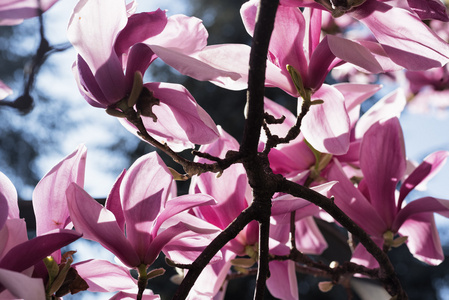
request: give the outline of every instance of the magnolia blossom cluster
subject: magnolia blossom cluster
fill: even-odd
[[[259,151],[266,154],[272,171],[276,174],[328,197],[379,246],[386,251],[405,243],[415,258],[433,266],[441,263],[444,257],[433,213],[449,217],[449,201],[430,197],[407,199],[410,192],[433,177],[445,163],[449,151],[438,151],[429,155],[418,165],[407,160],[399,117],[407,103],[407,97],[422,102],[438,94],[447,104],[449,48],[446,23],[449,19],[444,4],[437,0],[381,1],[376,0],[354,1],[302,0],[280,0],[268,50],[265,85],[282,89],[298,103],[296,115],[269,98],[264,101],[264,112],[278,121],[265,123],[259,142]],[[178,197],[175,180],[180,176],[167,167],[156,152],[142,156],[118,176],[104,204],[100,204],[83,189],[87,148],[80,146],[44,176],[35,188],[32,201],[36,218],[36,237],[28,240],[24,220],[20,219],[15,188],[6,176],[0,172],[0,298],[44,299],[86,290],[97,292],[118,292],[113,298],[160,299],[145,287],[149,279],[163,274],[164,270],[151,267],[161,252],[176,266],[187,266],[252,203],[254,196],[244,166],[236,162],[219,173],[196,172],[191,179],[189,194]],[[147,141],[146,134],[173,153],[201,144],[195,164],[212,164],[214,160],[239,151],[240,144],[212,120],[185,87],[176,83],[144,82],[144,74],[158,58],[184,75],[231,90],[247,89],[251,46],[240,44],[207,45],[208,33],[201,20],[183,15],[167,16],[164,10],[136,13],[136,3],[122,0],[80,0],[74,8],[67,30],[67,37],[78,53],[73,66],[73,73],[80,92],[89,104],[119,118],[125,128]],[[341,226],[329,214],[307,200],[283,193],[275,193],[272,200],[269,236],[269,254],[274,257],[289,256],[293,247],[305,254],[320,255],[329,245],[315,222],[319,219]],[[254,219],[212,258],[191,289],[188,299],[223,299],[229,273],[245,273],[257,263],[260,225]],[[269,263],[270,275],[267,286],[272,295],[280,299],[298,299],[295,261],[290,259],[272,259]],[[80,238],[96,241],[116,256],[117,263],[95,259],[73,263],[72,252],[61,253],[61,248]],[[407,83],[382,98],[364,114],[360,115],[360,105],[383,87],[373,80],[385,73],[397,78],[400,71]],[[40,14],[35,7],[24,7],[26,1],[10,1],[0,5],[1,24],[13,25],[25,18]],[[240,12],[243,23],[249,35],[254,35],[260,2],[251,0],[242,5]],[[369,268],[379,268],[379,263],[361,243],[355,246],[351,262]],[[270,146],[273,136],[287,136],[301,116],[300,134],[287,143]],[[0,97],[5,98],[12,91],[0,82]],[[347,29],[351,26],[368,28],[357,35]],[[48,9],[55,1],[41,1],[40,11]],[[330,76],[346,83],[327,84]],[[138,271],[137,280],[130,274],[131,269]],[[430,26],[422,21],[431,19]],[[309,109],[303,117],[305,105]]]

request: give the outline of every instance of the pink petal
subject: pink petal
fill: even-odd
[[[417,214],[424,213],[438,213],[446,217],[449,217],[449,200],[444,200],[431,197],[425,197],[410,202],[401,209],[397,215],[393,225],[392,230],[398,231],[402,224],[406,222],[409,218]]]
[[[362,45],[350,40],[336,36],[332,35],[327,35],[327,39],[329,47],[333,54],[341,59],[345,61],[353,64],[362,68],[365,72],[374,73],[374,74],[379,73],[383,71],[382,67],[370,51]]]
[[[193,208],[196,215],[222,229],[226,228],[248,205],[247,203],[246,192],[249,187],[247,182],[247,178],[244,172],[242,165],[234,165],[225,170],[221,176],[217,179],[215,174],[209,173],[201,174],[192,184],[192,191],[211,195],[217,202],[217,204],[213,206],[204,206]]]
[[[408,236],[407,245],[414,257],[430,265],[439,265],[444,259],[444,255],[433,215],[433,213],[418,213],[410,217],[404,222],[399,230],[399,233],[404,236]]]
[[[390,119],[396,117],[398,119],[406,104],[406,99],[404,91],[402,89],[398,89],[385,96],[374,105],[364,114],[360,118],[356,126],[355,133],[356,138],[362,138],[365,133],[373,124],[382,120]]]
[[[267,286],[271,294],[275,297],[281,299],[287,299],[294,300],[298,299],[298,285],[296,280],[295,263],[289,260],[290,261],[271,261],[269,264],[270,272],[270,276],[267,280]]]
[[[392,225],[396,211],[397,206],[395,198],[395,190],[406,169],[405,146],[401,127],[398,118],[391,118],[382,123],[376,123],[366,132],[363,138],[360,150],[360,164],[369,193],[370,203],[383,218],[389,227]]]
[[[55,251],[71,243],[81,237],[81,234],[72,230],[60,229],[48,234],[36,237],[30,240],[17,245],[14,247],[7,253],[2,258],[0,262],[0,268],[21,272],[33,266],[47,256],[51,254]]]
[[[448,62],[449,45],[440,38],[426,25],[415,15],[408,11],[398,7],[394,7],[385,2],[377,1],[367,1],[349,14],[368,26],[371,31],[393,61],[409,70],[423,70],[444,65]]]
[[[137,291],[136,293],[131,293],[123,292],[121,291],[109,299],[112,300],[132,300],[136,299],[137,295]],[[160,300],[160,296],[158,295],[154,295],[146,290],[145,290],[143,295],[142,296],[142,300]]]
[[[133,278],[128,268],[114,264],[108,261],[95,259],[81,262],[72,265],[77,271],[81,278],[82,278],[89,284],[89,291],[94,292],[114,292],[116,291],[132,289],[137,287],[137,280]]]
[[[449,151],[437,151],[427,156],[423,161],[407,178],[403,183],[400,190],[399,205],[400,206],[402,202],[409,192],[415,188],[418,184],[422,184],[430,180],[443,167],[446,162],[446,160],[449,155]]]
[[[0,229],[7,218],[19,218],[19,214],[18,199],[17,192],[13,184],[9,179],[4,173],[0,172],[0,198],[2,203],[1,210],[0,214],[2,215],[0,225]]]
[[[143,260],[143,263],[150,265],[155,261],[159,254],[165,246],[169,243],[174,240],[175,242],[185,237],[191,236],[192,234],[198,236],[198,233],[192,233],[191,228],[193,227],[184,223],[181,222],[164,230],[158,234],[147,248],[147,251]],[[212,230],[207,229],[205,233]]]
[[[306,254],[318,255],[322,253],[328,246],[328,245],[325,239],[312,216],[309,216],[295,222],[296,229],[295,233],[296,237],[296,247],[302,252]]]
[[[337,89],[343,95],[344,99],[345,106],[351,121],[351,128],[359,118],[360,112],[360,104],[372,96],[381,89],[382,85],[368,84],[342,83],[338,84],[334,84],[333,87]]]
[[[73,223],[77,231],[82,232],[84,238],[96,241],[114,254],[126,265],[130,267],[137,267],[140,263],[139,258],[117,223],[113,214],[97,202],[91,197],[81,188],[75,184],[71,184],[67,190],[67,198],[68,206]]]
[[[174,15],[168,18],[167,23],[163,31],[159,34],[147,39],[145,43],[151,47],[155,46],[159,46],[163,48],[170,49],[176,52],[183,53],[187,55],[201,51],[207,44],[208,33],[202,22],[202,20],[195,17],[190,17],[180,14],[178,15]]]
[[[53,6],[58,0],[43,0],[39,1],[33,0],[4,0],[0,5],[0,19],[24,19],[34,17],[39,15],[41,9],[43,13],[44,12]]]
[[[125,220],[127,237],[130,242],[142,261],[153,238],[154,237],[150,234],[155,220],[165,207],[170,186],[174,183],[170,172],[167,168],[162,160],[156,152],[151,152],[135,161],[125,175],[122,182],[120,193]]]
[[[127,23],[127,19],[125,2],[121,0],[111,0],[106,4],[101,1],[97,0],[92,1],[82,0],[76,6],[69,22],[68,30],[67,34],[70,41],[79,54],[86,62],[107,99],[114,101],[121,99],[126,94],[124,76],[120,60],[114,50],[114,44],[117,36]],[[108,16],[99,18],[98,16]]]
[[[25,275],[21,273],[7,270],[3,269],[0,269],[0,285],[7,289],[10,293],[18,299],[37,300],[46,299],[43,280],[40,278],[32,278]]]
[[[353,262],[369,268],[378,268],[379,266],[378,262],[377,261],[366,249],[360,242],[356,247],[352,255],[351,262]],[[381,248],[382,248],[383,242],[383,238],[379,237],[371,237],[376,244]]]
[[[87,150],[84,145],[80,145],[74,152],[65,158],[50,170],[41,180],[37,185],[33,193],[33,206],[36,218],[36,231],[37,235],[41,235],[56,229],[65,228],[70,221],[66,198],[66,189],[72,182],[82,186],[84,185],[84,176]]]
[[[157,35],[162,32],[167,24],[166,12],[159,9],[153,12],[146,12],[132,15],[128,18],[126,26],[121,31],[118,35],[116,41],[115,46],[115,50],[117,55],[126,54],[131,47],[136,44],[144,41],[147,39]]]
[[[302,198],[297,198],[290,195],[283,195],[273,199],[272,203],[272,207],[271,214],[273,216],[284,214],[300,209],[312,203]],[[324,195],[338,182],[330,182],[317,186],[312,187],[311,189]]]
[[[202,206],[208,206],[213,205],[217,203],[212,196],[204,194],[191,194],[189,195],[184,195],[167,201],[166,205],[163,211],[159,214],[153,227],[151,233],[154,237],[156,235],[159,229],[163,222],[172,217],[176,217],[180,212],[187,211],[192,208]]]
[[[217,139],[219,134],[215,124],[212,119],[196,102],[192,95],[181,85],[165,83],[149,83],[145,85],[150,91],[153,91],[155,97],[161,100],[161,104],[152,108],[158,119],[154,127],[158,135],[165,137],[169,140],[177,139],[191,142],[195,144],[207,144]],[[151,128],[150,122],[145,122],[146,126]]]
[[[341,209],[354,221],[371,235],[379,235],[384,233],[388,229],[384,221],[378,213],[367,200],[346,176],[343,171],[339,162],[334,159],[334,163],[328,171],[328,180],[335,180],[339,182],[338,184],[334,185],[329,194],[334,196],[336,205]]]
[[[121,203],[120,192],[120,187],[123,179],[126,173],[126,170],[124,170],[117,179],[112,188],[106,200],[105,204],[105,208],[112,212],[114,215],[118,225],[121,228],[122,232],[125,232],[125,220]]]
[[[8,219],[0,230],[0,260],[4,256],[14,247],[24,242],[28,241],[27,231],[26,224],[24,219]]]
[[[337,90],[331,86],[327,85],[323,85],[318,91],[314,93],[312,100],[322,99],[324,103],[316,105],[312,105],[309,111],[304,118],[301,129],[305,139],[317,150],[324,153],[330,153],[338,155],[346,153],[349,148],[349,132],[350,128],[349,119],[344,103],[343,95]]]
[[[426,20],[430,19],[439,20],[444,22],[448,22],[449,18],[447,14],[445,5],[441,1],[437,0],[407,0],[408,4],[410,7],[421,19]]]
[[[231,262],[230,261],[236,257],[236,254],[225,247],[222,249],[223,255],[223,260],[217,262],[213,264],[208,264],[198,278],[189,294],[189,299],[208,299],[216,299],[212,297],[214,297],[219,291],[222,287],[230,270],[231,266]]]
[[[250,47],[246,45],[234,44],[227,44],[223,45],[215,45],[206,47],[200,51],[190,54],[177,49],[167,48],[157,45],[150,45],[151,49],[166,63],[174,68],[183,74],[201,81],[210,81],[218,86],[233,90],[241,90],[246,88]]]

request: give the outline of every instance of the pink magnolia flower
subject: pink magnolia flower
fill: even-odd
[[[195,215],[224,230],[252,201],[251,189],[248,183],[246,174],[241,164],[229,166],[218,179],[214,174],[205,173],[193,178],[191,186],[191,192],[203,192],[212,196],[219,202],[214,206],[202,206],[193,208]],[[258,242],[258,225],[257,221],[252,221],[232,240],[223,249],[223,260],[207,266],[198,279],[192,291],[189,295],[190,299],[209,299],[217,295],[232,265],[232,260],[239,256],[244,256],[257,250],[254,245]],[[270,292],[276,297],[283,299],[296,299],[298,295],[294,265],[292,261],[281,262],[273,261],[269,263],[271,275],[267,282]],[[323,238],[310,221],[298,220],[298,231],[302,233],[301,239],[302,243],[297,246],[302,250],[313,254],[321,253],[327,245]],[[287,195],[278,195],[273,201],[272,216],[282,216],[295,210],[310,206],[308,202],[302,199],[297,199]],[[285,232],[288,236],[289,229],[285,230],[285,224],[274,224],[270,230],[270,252],[274,254],[285,255],[291,250],[286,245]],[[221,136],[219,140],[200,149],[202,151],[218,157],[223,157],[228,150],[236,150],[239,146],[236,140],[221,129]],[[326,190],[330,185],[316,189],[320,191]],[[200,159],[199,162],[205,162],[205,159]],[[283,227],[277,230],[278,225]]]
[[[405,1],[383,1],[375,0],[357,1],[356,5],[342,6],[338,5],[334,8],[328,0],[319,1],[324,8],[338,15],[346,13],[367,26],[377,40],[379,44],[370,42],[360,42],[363,46],[370,50],[376,57],[387,56],[395,63],[409,70],[424,70],[445,65],[449,60],[449,46],[420,19],[448,19],[444,5],[439,1],[429,0],[431,1],[408,0],[408,7],[402,7]],[[336,40],[330,40],[332,51],[339,57],[348,56],[347,48],[341,47],[337,54]],[[284,5],[293,6],[309,6],[310,0],[289,0],[283,2]],[[342,47],[342,41],[338,41]]]
[[[172,41],[170,35],[159,36],[167,24],[167,18],[164,11],[159,10],[147,13],[134,14],[128,17],[128,11],[124,0],[113,0],[106,3],[98,0],[90,1],[82,0],[76,6],[68,27],[68,38],[79,53],[73,69],[81,93],[88,103],[96,107],[115,109],[119,101],[130,97],[134,83],[142,79],[134,79],[136,74],[142,75],[151,63],[158,57],[150,46],[142,43],[153,41],[158,45],[164,48],[170,47],[171,41],[177,45],[177,41]],[[215,124],[210,117],[196,102],[190,93],[181,85],[165,83],[148,83],[143,86],[142,95],[139,91],[133,97],[139,98],[137,109],[142,112],[142,117],[148,131],[166,142],[180,143],[185,147],[192,147],[192,143],[199,144],[206,144],[216,139],[218,135]],[[185,19],[183,23],[179,24],[182,28],[190,26],[189,20]],[[158,105],[153,106],[155,98],[160,100]],[[135,128],[128,122],[128,126],[135,133]],[[184,51],[189,51],[187,44]],[[102,14],[102,18],[97,17]]]
[[[218,234],[218,230],[191,216],[183,216],[182,212],[197,206],[214,204],[215,200],[209,196],[201,194],[189,195],[168,199],[173,179],[170,172],[157,154],[153,152],[142,157],[135,162],[127,172],[123,172],[114,185],[104,208],[76,184],[72,184],[67,191],[67,200],[71,218],[76,230],[82,232],[85,238],[99,242],[104,247],[116,255],[119,260],[129,268],[134,268],[151,265],[162,250],[172,260],[183,263],[191,262],[210,241],[211,237]]]
[[[16,25],[21,23],[25,19],[37,16],[42,13],[46,11],[54,5],[58,0],[3,0],[0,4],[0,25]]]
[[[331,189],[330,194],[335,195],[335,202],[346,214],[368,232],[381,247],[383,243],[388,247],[396,245],[392,237],[398,234],[408,238],[406,242],[412,254],[417,258],[429,264],[439,264],[444,257],[435,224],[433,213],[438,213],[449,218],[449,200],[443,200],[430,197],[421,198],[405,204],[404,199],[418,184],[431,178],[440,168],[444,163],[449,153],[445,151],[436,152],[428,156],[402,183],[398,195],[395,190],[405,174],[406,166],[405,150],[401,127],[397,118],[392,118],[373,124],[365,134],[360,147],[360,167],[363,174],[363,178],[356,188],[345,174],[339,162],[335,160],[328,173],[328,180],[336,180],[340,182]],[[358,245],[353,255],[353,261],[372,267],[377,264],[362,245]]]
[[[76,231],[63,229],[55,230],[44,235],[28,240],[25,221],[19,218],[19,211],[17,201],[17,193],[13,185],[10,181],[4,174],[0,172],[0,277],[0,293],[6,289],[18,298],[33,292],[40,296],[43,289],[43,283],[42,279],[31,279],[30,276],[33,271],[33,267],[43,259],[59,249],[78,239],[82,235]],[[30,290],[26,291],[21,291],[18,284],[30,283]]]

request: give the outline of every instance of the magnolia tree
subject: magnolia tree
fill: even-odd
[[[161,252],[166,256],[167,268],[177,267],[179,287],[173,299],[223,299],[229,279],[257,273],[254,298],[263,300],[265,289],[278,299],[298,299],[297,275],[302,272],[322,277],[319,287],[324,293],[339,283],[350,289],[352,277],[365,277],[381,284],[392,299],[408,299],[387,253],[405,243],[415,258],[431,265],[440,265],[444,257],[433,213],[449,217],[449,201],[432,197],[407,200],[407,194],[436,174],[445,162],[449,152],[439,151],[429,154],[419,165],[407,161],[402,130],[398,118],[409,98],[422,106],[443,99],[447,88],[449,51],[446,6],[438,0],[337,0],[250,0],[242,5],[240,15],[247,32],[252,38],[251,46],[240,44],[207,45],[208,34],[200,19],[183,15],[167,16],[164,10],[136,13],[136,1],[112,0],[79,0],[68,23],[67,37],[77,52],[73,65],[74,81],[83,97],[100,114],[105,112],[118,119],[127,130],[167,154],[184,169],[183,175],[166,166],[155,151],[142,156],[118,176],[103,207],[83,189],[87,149],[80,146],[50,170],[35,187],[32,199],[36,221],[36,237],[28,239],[24,220],[19,218],[16,189],[8,178],[0,172],[0,289],[2,298],[53,299],[86,290],[96,292],[118,292],[112,299],[160,299],[146,287],[149,280],[164,273],[165,269],[153,267]],[[164,82],[144,82],[143,74],[157,58],[185,75],[201,81],[209,81],[225,89],[247,91],[243,138],[240,144],[219,126],[182,85]],[[328,247],[317,220],[322,220],[348,233],[352,256],[350,260],[325,264],[314,258]],[[17,25],[22,19],[41,15],[57,1],[7,0],[0,4],[1,25]],[[96,241],[116,256],[116,263],[97,259],[73,263],[74,251],[61,252],[61,248],[80,238]],[[374,82],[372,74],[405,75],[407,84],[382,98],[364,114],[360,113],[361,104],[383,88]],[[297,114],[265,97],[265,87],[277,87],[297,99]],[[175,180],[191,180],[189,194],[177,195]],[[368,29],[355,37],[348,29],[352,26],[363,26]],[[191,148],[196,159],[191,161],[179,153]],[[5,97],[12,91],[2,83],[0,96]],[[325,83],[334,67],[340,72],[331,73],[336,84]]]

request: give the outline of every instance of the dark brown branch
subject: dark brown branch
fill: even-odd
[[[200,274],[216,253],[238,234],[248,223],[255,219],[259,207],[254,203],[245,210],[224,230],[209,244],[198,258],[192,263],[186,276],[182,282],[173,298],[175,300],[185,299]]]

